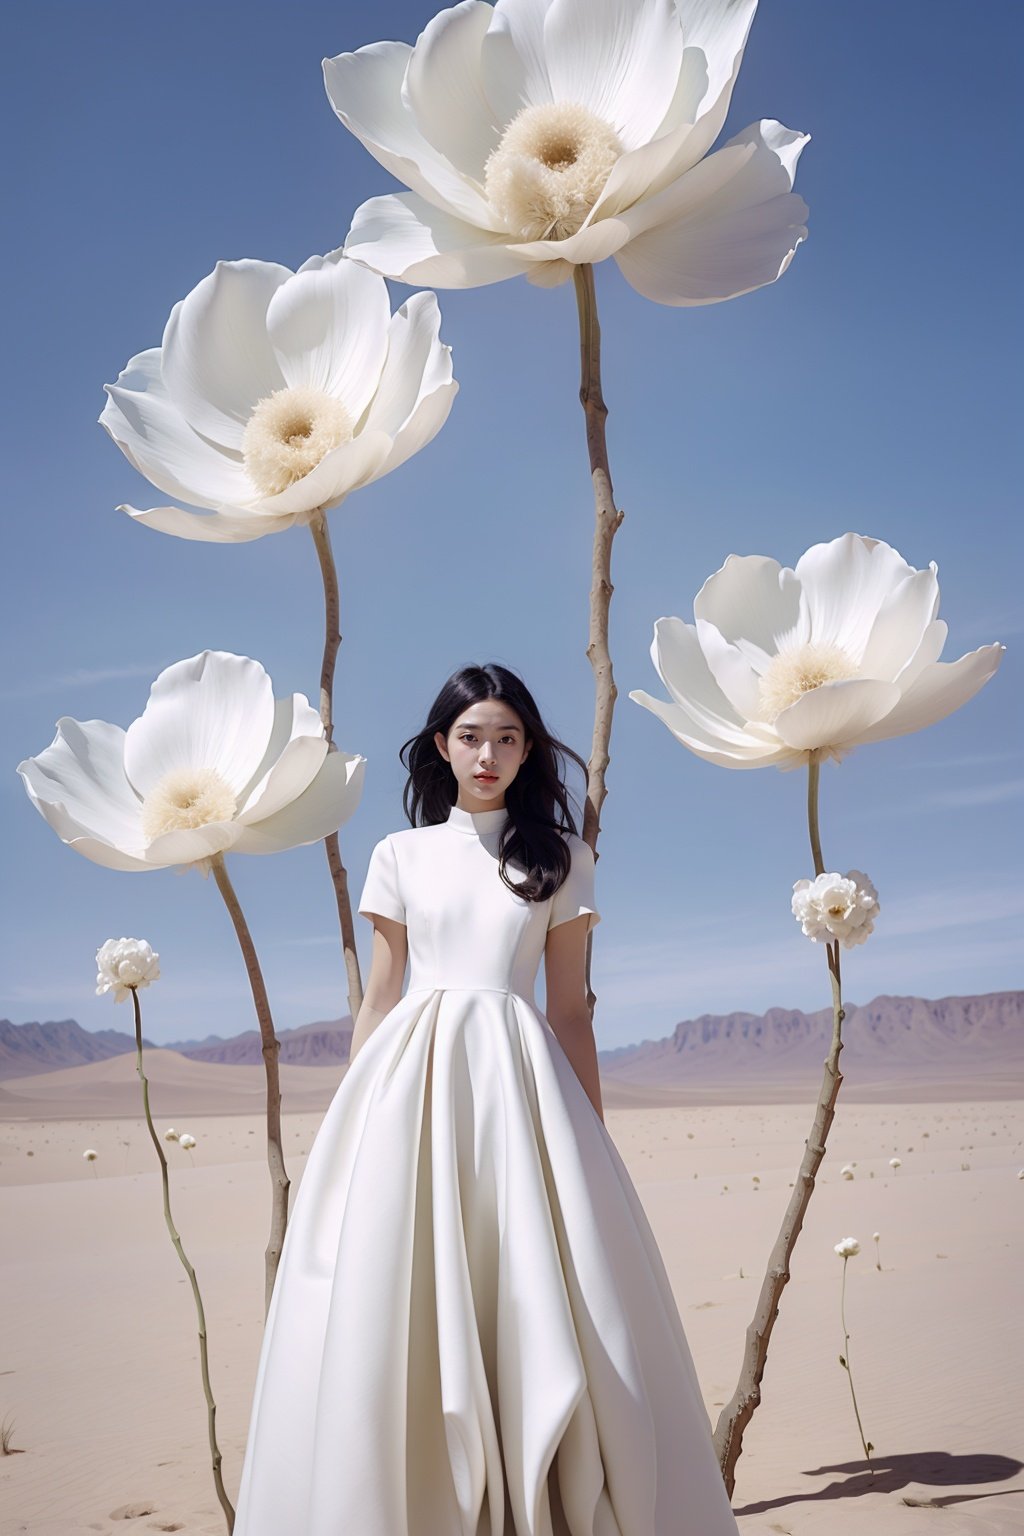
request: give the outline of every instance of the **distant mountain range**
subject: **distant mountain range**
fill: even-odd
[[[954,1078],[958,1071],[984,1072],[1024,1081],[1024,991],[932,999],[881,995],[865,1006],[846,1002],[840,1070],[864,1079],[879,1080],[889,1075]],[[830,1045],[833,1023],[830,1007],[810,1013],[773,1007],[764,1014],[706,1015],[679,1023],[669,1037],[600,1053],[601,1072],[619,1081],[672,1086],[697,1079],[763,1072],[797,1081],[819,1076]]]
[[[864,1006],[847,1003],[841,1069],[876,1081],[891,1075],[954,1078],[964,1068],[1020,1079],[1024,1068],[1024,991],[925,1000],[917,997],[880,996]],[[667,1087],[740,1074],[771,1073],[773,1077],[804,1081],[819,1075],[832,1033],[831,1008],[810,1013],[773,1007],[764,1014],[706,1015],[679,1023],[668,1037],[598,1053],[602,1075],[624,1084],[655,1084]],[[134,1038],[117,1030],[87,1031],[74,1020],[17,1025],[0,1019],[0,1080],[78,1066],[135,1051]],[[348,1061],[353,1022],[347,1017],[280,1031],[282,1065],[336,1066]],[[251,1030],[227,1039],[214,1035],[156,1046],[144,1038],[147,1049],[171,1049],[192,1060],[219,1064],[260,1066],[262,1059],[259,1031]]]
[[[74,1020],[16,1025],[5,1019],[0,1020],[0,1080],[36,1074],[99,1061],[137,1050],[134,1037],[116,1030],[86,1031]],[[353,1023],[348,1016],[338,1021],[316,1022],[278,1032],[281,1048],[279,1060],[283,1064],[314,1066],[344,1064],[348,1060]],[[168,1049],[193,1060],[232,1065],[262,1065],[261,1037],[256,1029],[226,1039],[212,1034],[201,1040],[156,1044],[142,1035],[146,1050]]]

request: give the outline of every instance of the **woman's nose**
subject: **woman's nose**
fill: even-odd
[[[479,760],[483,763],[493,763],[495,760],[494,750],[489,742],[484,742],[481,746]]]

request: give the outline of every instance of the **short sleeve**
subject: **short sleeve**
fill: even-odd
[[[548,925],[549,929],[582,915],[589,914],[588,930],[601,920],[595,905],[595,858],[590,846],[577,836],[573,835],[569,839],[571,854],[570,872],[562,885],[555,893],[552,899]]]
[[[405,923],[406,919],[405,908],[400,896],[396,853],[390,838],[386,837],[377,844],[372,851],[358,908],[359,913],[369,917],[374,914]]]

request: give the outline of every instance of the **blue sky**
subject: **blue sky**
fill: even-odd
[[[875,935],[845,959],[847,997],[963,994],[1021,986],[1021,564],[1020,459],[1010,446],[1021,408],[1017,77],[1023,14],[1009,3],[965,9],[942,0],[866,0],[855,8],[775,0],[756,18],[725,135],[764,115],[813,134],[798,171],[812,232],[781,282],[730,303],[675,311],[642,300],[607,261],[597,270],[613,473],[626,518],[615,544],[612,644],[619,690],[600,853],[595,964],[600,1047],[660,1036],[696,1013],[827,1005],[824,952],[801,937],[788,909],[792,881],[809,872],[802,773],[730,772],[695,759],[625,694],[661,690],[647,653],[654,618],[692,616],[693,594],[730,552],[769,554],[791,566],[808,545],[851,529],[888,540],[915,566],[938,561],[949,660],[992,639],[1009,646],[998,676],[960,713],[916,736],[862,749],[823,771],[822,828],[827,864],[868,870],[884,904]],[[116,504],[152,505],[143,483],[96,423],[103,389],[134,352],[158,343],[169,308],[221,259],[254,256],[291,265],[342,243],[355,206],[394,184],[333,116],[321,83],[321,58],[388,36],[412,41],[433,11],[403,0],[277,7],[254,0],[163,6],[38,3],[4,12],[5,282],[3,741],[4,904],[0,956],[0,1015],[131,1029],[129,1012],[93,995],[94,950],[108,935],[143,935],[162,953],[163,980],[145,995],[145,1030],[154,1041],[238,1032],[252,1023],[246,978],[216,886],[194,873],[109,873],[67,850],[28,803],[14,765],[50,743],[58,715],[131,722],[160,668],[209,646],[257,656],[281,693],[316,693],[322,637],[313,541],[302,529],[234,548],[196,545],[131,525]],[[343,595],[336,738],[369,758],[364,800],[341,840],[356,895],[373,842],[403,824],[398,752],[446,675],[463,661],[500,660],[522,672],[554,729],[587,755],[593,710],[586,636],[592,510],[578,389],[573,289],[539,290],[519,281],[438,295],[461,389],[448,424],[428,450],[330,515]],[[323,848],[231,862],[281,1028],[344,1013],[344,981]]]

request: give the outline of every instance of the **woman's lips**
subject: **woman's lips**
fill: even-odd
[[[479,781],[487,783],[497,782],[498,776],[493,774],[477,774],[473,776]]]

